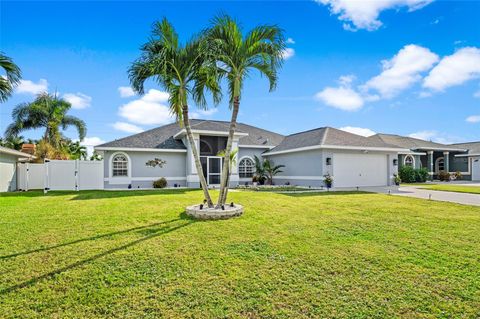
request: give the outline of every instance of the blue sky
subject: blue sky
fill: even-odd
[[[350,127],[361,133],[382,132],[416,136],[443,142],[480,141],[480,1],[387,0],[383,2],[340,0],[286,2],[138,2],[7,2],[1,2],[0,48],[21,67],[24,81],[12,98],[0,106],[0,132],[8,125],[12,108],[19,103],[32,101],[34,93],[46,88],[72,101],[75,107],[71,113],[85,120],[88,127],[86,144],[94,144],[129,135],[133,132],[152,128],[171,121],[165,111],[165,94],[151,82],[147,85],[152,91],[144,96],[129,96],[127,70],[132,61],[138,57],[140,45],[147,40],[153,22],[167,16],[184,40],[208,25],[210,18],[219,13],[228,13],[240,21],[246,31],[258,24],[279,24],[291,41],[277,89],[270,94],[266,79],[254,75],[245,85],[239,119],[243,122],[286,134],[323,126]],[[229,120],[230,112],[224,103],[207,112],[197,112],[196,117]],[[39,137],[39,132],[24,132],[24,137]],[[74,139],[76,131],[68,130],[65,134]],[[119,87],[125,87],[121,97]]]

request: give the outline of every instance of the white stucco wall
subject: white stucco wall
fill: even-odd
[[[0,154],[0,192],[15,191],[17,188],[17,175],[16,170],[17,156],[1,153]]]

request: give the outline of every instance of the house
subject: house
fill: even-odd
[[[308,186],[323,186],[324,174],[334,175],[335,187],[379,186],[392,185],[393,176],[397,171],[394,160],[399,152],[408,152],[409,150],[380,141],[376,141],[360,136],[332,128],[323,128],[285,136],[243,123],[239,123],[234,137],[233,148],[238,148],[237,165],[232,170],[230,185],[234,186],[251,182],[255,170],[254,157],[269,158],[277,164],[286,165],[284,172],[274,178],[277,184],[287,183]],[[94,148],[104,156],[104,175],[105,188],[151,188],[153,181],[164,176],[171,186],[199,187],[199,180],[191,150],[185,136],[185,130],[174,123],[100,145]],[[220,183],[222,163],[222,158],[216,155],[225,148],[228,134],[229,122],[206,120],[192,120],[191,124],[207,183],[211,186],[216,186]],[[146,162],[155,158],[161,158],[167,162],[163,168],[146,166]]]
[[[456,159],[461,160],[461,162],[467,163],[470,174],[470,179],[473,181],[480,181],[480,142],[473,142],[469,143],[463,143],[453,144],[453,146],[467,150],[467,153],[461,154],[456,154],[455,157]]]
[[[479,176],[472,176],[472,172],[475,171],[475,174],[480,174],[480,167],[473,168],[471,164],[479,162],[477,157],[475,162],[475,154],[469,153],[471,148],[475,147],[479,150],[474,153],[480,154],[480,143],[471,143],[447,145],[404,136],[388,134],[377,134],[368,138],[375,141],[382,141],[389,144],[408,149],[408,152],[399,152],[398,161],[399,167],[406,166],[411,166],[415,168],[427,168],[432,179],[436,179],[439,173],[443,171],[452,173],[459,172],[462,174],[462,178],[468,180],[480,180]]]
[[[17,163],[21,161],[26,161],[35,157],[33,155],[24,153],[16,150],[5,147],[0,146],[0,192],[15,191],[17,188]]]

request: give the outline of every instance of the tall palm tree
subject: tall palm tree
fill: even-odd
[[[5,76],[0,76],[0,102],[5,102],[11,95],[16,85],[20,82],[21,76],[21,72],[18,66],[13,62],[11,58],[8,57],[1,52],[0,53],[0,67],[5,71]]]
[[[87,158],[87,149],[85,146],[81,145],[79,141],[74,141],[76,142],[69,141],[68,146],[68,152],[70,156],[70,159],[81,159],[86,160]]]
[[[214,19],[212,27],[207,32],[208,41],[215,50],[215,56],[217,64],[227,81],[229,96],[229,105],[232,110],[229,132],[224,158],[224,163],[228,163],[233,141],[240,104],[242,90],[245,79],[249,77],[252,71],[258,71],[269,80],[270,91],[275,89],[277,82],[277,71],[282,65],[285,42],[283,31],[275,25],[264,25],[255,27],[251,31],[244,35],[241,28],[236,21],[225,14]],[[228,190],[227,180],[230,169],[228,165],[224,165],[222,172],[220,194],[217,207],[223,205],[226,201]]]
[[[183,45],[179,43],[178,34],[166,18],[154,25],[151,40],[141,47],[142,54],[132,65],[129,70],[129,76],[132,87],[137,93],[143,94],[145,81],[151,78],[169,93],[169,105],[171,113],[175,116],[178,123],[185,128],[189,144],[192,151],[201,186],[209,207],[214,207],[203,172],[199,155],[191,129],[187,102],[190,97],[200,107],[206,109],[205,90],[211,91],[215,104],[220,101],[220,92],[215,66],[207,63],[212,60],[208,58],[208,44],[201,38],[197,37]]]
[[[71,107],[70,103],[54,95],[43,93],[36,97],[34,101],[30,103],[23,103],[15,107],[12,112],[13,123],[8,126],[5,132],[6,138],[17,136],[22,132],[26,130],[43,128],[45,130],[43,140],[55,147],[61,147],[62,139],[61,129],[65,130],[68,126],[74,126],[77,130],[80,141],[83,140],[86,134],[86,126],[85,122],[78,118],[67,114]]]

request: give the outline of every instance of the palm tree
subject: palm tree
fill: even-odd
[[[267,177],[267,180],[269,185],[273,185],[273,176],[274,176],[282,172],[284,172],[280,169],[285,167],[285,165],[275,165],[272,160],[271,162],[269,159],[265,159],[263,162],[263,169]]]
[[[70,156],[70,159],[81,159],[86,160],[87,158],[87,149],[85,146],[81,145],[79,141],[74,142],[70,141],[69,140],[68,147],[68,152]]]
[[[283,52],[285,48],[285,42],[283,31],[275,25],[269,25],[257,26],[244,36],[240,27],[235,20],[224,14],[214,19],[212,27],[206,31],[208,41],[215,52],[216,62],[227,82],[229,94],[229,105],[232,110],[228,139],[223,162],[228,162],[232,147],[233,137],[236,129],[236,125],[240,104],[242,90],[245,79],[249,77],[252,71],[258,71],[269,80],[270,91],[276,88],[277,80],[277,70],[281,67],[283,60]],[[224,165],[222,172],[220,193],[217,208],[226,202],[228,190],[228,166]]]
[[[5,77],[0,76],[0,102],[5,102],[11,95],[13,91],[16,86],[20,82],[21,76],[21,72],[18,66],[13,62],[11,58],[8,57],[1,52],[0,53],[0,67],[5,71]]]
[[[198,107],[206,109],[205,89],[211,92],[215,103],[220,101],[220,90],[218,84],[218,78],[216,74],[216,68],[207,62],[212,61],[208,56],[208,44],[201,38],[196,38],[183,45],[179,43],[178,34],[166,18],[154,25],[151,40],[141,47],[142,52],[141,57],[134,62],[129,70],[129,76],[132,87],[137,93],[143,94],[145,81],[151,78],[155,81],[169,93],[169,105],[171,113],[175,116],[178,123],[185,128],[189,144],[192,151],[201,186],[209,207],[214,207],[203,172],[198,152],[190,125],[187,100],[191,97]]]
[[[78,118],[67,114],[71,107],[70,103],[54,95],[43,93],[36,97],[34,101],[30,103],[23,103],[15,107],[12,112],[13,123],[8,126],[5,132],[6,138],[17,136],[23,131],[33,129],[37,129],[41,128],[45,129],[43,140],[56,148],[60,147],[63,139],[60,129],[65,130],[68,126],[73,126],[77,129],[80,141],[83,140],[86,134],[86,127],[85,122]]]
[[[25,141],[23,136],[13,136],[5,139],[1,138],[0,139],[0,146],[2,146],[17,150],[21,150],[22,149],[22,145],[26,142]]]
[[[229,157],[228,165],[227,184],[228,186],[229,184],[231,168],[231,167],[236,166],[237,160],[238,148],[237,148],[233,150],[232,150]],[[225,150],[223,150],[219,152],[218,151],[217,156],[224,157],[225,155]]]

